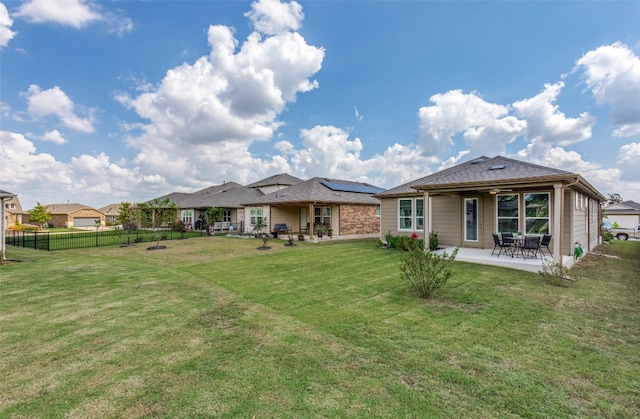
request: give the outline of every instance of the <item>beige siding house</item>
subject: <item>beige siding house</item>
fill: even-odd
[[[5,228],[8,228],[12,226],[22,224],[23,212],[24,212],[21,205],[17,195],[12,196],[14,197],[3,199],[4,206],[4,210]]]
[[[604,215],[612,224],[617,223],[622,228],[635,228],[640,222],[640,204],[633,201],[624,201],[624,202],[612,204],[603,208],[604,210]]]
[[[316,177],[273,192],[255,200],[244,202],[246,224],[245,231],[251,231],[259,220],[266,218],[269,233],[277,226],[287,225],[288,232],[316,235],[319,225],[332,230],[332,236],[357,235],[376,235],[380,233],[379,215],[379,201],[371,195],[383,191],[383,189],[364,183]]]
[[[0,257],[0,261],[5,264],[6,258],[5,245],[6,239],[5,241],[6,230],[9,225],[8,222],[8,218],[6,214],[6,203],[7,203],[16,198],[15,194],[2,190],[0,190]]]
[[[49,222],[51,226],[58,228],[81,228],[96,227],[96,222],[101,226],[105,226],[105,214],[94,208],[81,204],[73,203],[67,204],[50,204],[45,206],[46,211],[53,216]]]
[[[560,261],[562,255],[573,255],[576,242],[587,252],[600,243],[601,203],[607,199],[578,174],[498,156],[493,158],[483,156],[390,189],[376,195],[381,201],[381,240],[388,231],[394,235],[410,235],[414,232],[422,234],[428,244],[428,232],[437,232],[440,245],[490,249],[494,247],[492,233],[519,232],[523,234],[552,234],[551,248],[555,260]]]

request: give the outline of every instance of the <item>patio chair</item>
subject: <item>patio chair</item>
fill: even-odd
[[[528,256],[532,258],[537,258],[537,255],[540,250],[540,238],[537,236],[525,236],[523,244],[519,247],[524,260]]]
[[[541,241],[540,242],[540,252],[543,256],[544,254],[543,248],[546,248],[548,253],[549,253],[549,256],[552,256],[552,253],[549,247],[552,236],[549,234],[544,234]]]
[[[494,233],[493,232],[494,248],[491,255],[494,255],[496,249],[500,249],[497,255],[498,258],[502,252],[508,253],[509,249],[510,249],[511,245],[507,244],[500,240],[498,234]]]
[[[509,249],[508,249],[512,257],[516,250],[516,246],[517,244],[515,240],[512,232],[503,232],[502,234],[501,232],[502,238],[502,242],[506,245],[508,245]]]

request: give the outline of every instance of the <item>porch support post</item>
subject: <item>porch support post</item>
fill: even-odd
[[[562,262],[562,229],[563,207],[562,203],[563,199],[563,191],[562,184],[554,184],[554,198],[553,235],[556,237],[553,248],[553,259],[556,261]]]
[[[314,226],[314,204],[310,202],[309,207],[308,221],[309,223],[309,236],[310,238],[314,236],[315,231]]]
[[[423,212],[424,210],[424,245],[426,250],[430,249],[430,242],[429,240],[431,227],[430,222],[431,215],[430,217],[429,195],[430,196],[429,192],[425,190],[424,193]]]

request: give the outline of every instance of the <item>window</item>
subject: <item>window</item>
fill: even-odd
[[[193,211],[189,209],[190,210],[181,210],[181,219],[186,225],[190,225],[192,224],[193,216]]]
[[[413,199],[400,199],[398,211],[399,216],[398,221],[398,226],[399,230],[408,230],[413,231],[415,230],[424,231],[424,198],[417,198]]]
[[[223,222],[231,222],[231,209],[225,209],[223,213]]]
[[[320,207],[314,207],[314,225],[324,224],[326,227],[331,225],[331,206],[322,206]]]
[[[413,219],[412,210],[412,205],[413,201],[410,199],[399,199],[399,230],[412,230],[413,225],[412,223]]]
[[[506,232],[516,232],[520,230],[519,225],[519,194],[509,194],[507,195],[497,195],[497,230],[499,233]]]
[[[549,233],[550,196],[549,193],[533,193],[524,195],[525,217],[525,228],[526,234],[542,234]]]
[[[250,223],[251,225],[255,225],[262,222],[262,207],[251,207],[250,210]]]

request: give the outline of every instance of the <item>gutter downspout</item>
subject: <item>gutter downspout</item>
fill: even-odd
[[[560,212],[559,216],[560,218],[560,228],[561,230],[559,236],[559,250],[560,258],[559,262],[560,266],[563,266],[562,245],[563,232],[564,206],[565,197],[564,193],[566,188],[573,186],[579,183],[579,178],[575,178],[573,182],[568,184],[562,185],[561,189],[560,206]]]

